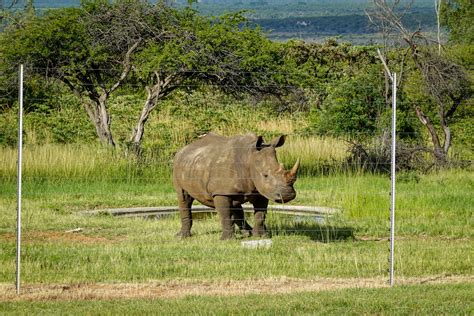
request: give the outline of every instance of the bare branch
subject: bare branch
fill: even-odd
[[[435,9],[437,20],[437,36],[438,50],[438,54],[441,55],[441,48],[440,29],[440,14],[442,2],[442,0],[434,0],[435,4]]]
[[[432,119],[422,111],[420,107],[415,107],[415,111],[420,121],[428,130],[431,136],[434,149],[435,156],[438,161],[444,163],[446,159],[451,142],[452,135],[448,125],[448,120],[454,113],[460,103],[464,100],[472,95],[468,77],[463,69],[458,65],[441,56],[440,36],[438,30],[438,41],[434,41],[427,38],[421,31],[421,29],[411,32],[402,24],[402,16],[408,13],[408,6],[403,10],[399,10],[397,6],[401,1],[392,1],[391,5],[385,0],[372,0],[376,9],[372,12],[368,13],[370,21],[377,26],[381,31],[386,32],[393,30],[397,32],[400,36],[407,44],[416,68],[420,71],[424,82],[426,91],[431,95],[436,102],[438,109],[438,120],[442,130],[444,141],[441,147],[439,132],[434,126]],[[442,0],[435,0],[436,10],[438,18],[438,27],[439,21],[440,8]],[[438,49],[438,54],[433,53],[430,46],[433,42],[437,43]],[[386,73],[388,68],[382,55],[378,49],[379,56],[384,64]],[[404,58],[401,66],[403,71]]]
[[[384,57],[380,51],[380,49],[377,49],[377,53],[380,60],[381,60],[384,67],[385,72],[388,77],[392,80],[393,80],[393,78],[391,74],[390,69],[388,67]]]
[[[140,39],[132,45],[125,55],[123,63],[122,62],[123,68],[122,73],[115,84],[107,90],[107,94],[110,94],[118,88],[128,76],[132,68],[131,60],[131,56],[133,52],[137,49],[140,44],[142,40]]]

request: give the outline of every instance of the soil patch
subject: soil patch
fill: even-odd
[[[278,294],[304,292],[312,292],[353,288],[381,288],[388,287],[387,280],[383,278],[359,278],[355,279],[331,278],[299,279],[285,277],[274,279],[231,281],[187,281],[183,280],[162,282],[132,283],[87,283],[65,284],[28,284],[22,285],[22,295],[16,295],[15,287],[10,284],[0,284],[0,301],[37,300],[101,300],[124,299],[163,298],[161,299],[179,298],[191,295],[208,295],[231,296],[251,294]],[[474,276],[447,276],[442,275],[422,278],[400,278],[396,280],[396,285],[437,284],[474,282]]]

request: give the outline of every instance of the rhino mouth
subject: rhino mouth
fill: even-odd
[[[281,204],[286,203],[292,200],[296,197],[296,192],[292,189],[290,190],[286,190],[283,192],[278,193],[276,197],[276,198],[271,199],[274,201]]]
[[[281,204],[283,204],[291,201],[295,198],[290,198],[288,199],[275,199],[274,202]]]

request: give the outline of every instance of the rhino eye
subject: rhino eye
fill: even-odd
[[[262,175],[266,178],[268,178],[268,174],[266,174]]]

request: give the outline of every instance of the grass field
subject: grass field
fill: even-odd
[[[389,196],[390,182],[388,176],[356,172],[336,172],[319,176],[303,176],[296,182],[297,198],[292,204],[337,207],[342,213],[321,223],[306,219],[296,219],[269,212],[267,224],[272,234],[273,246],[269,249],[248,250],[241,247],[242,236],[230,241],[219,241],[220,228],[217,217],[195,220],[192,239],[180,240],[174,236],[180,227],[178,217],[151,220],[81,215],[80,211],[116,207],[175,205],[176,201],[170,182],[169,161],[133,163],[119,155],[90,146],[47,146],[27,149],[25,156],[22,273],[23,287],[31,290],[19,299],[12,295],[15,270],[15,227],[16,215],[14,150],[1,149],[0,221],[0,313],[59,313],[66,310],[71,313],[121,313],[158,312],[165,314],[201,313],[236,314],[312,313],[316,310],[329,313],[378,314],[444,313],[471,314],[473,309],[471,296],[473,285],[472,240],[474,176],[470,170],[449,170],[426,174],[401,174],[397,183],[396,276],[400,283],[395,289],[384,288],[387,277]],[[126,301],[100,296],[102,284],[106,284],[111,293],[122,284],[145,287],[160,284],[170,291],[182,287],[184,291],[189,283],[201,286],[203,290],[175,297],[131,295]],[[250,290],[229,294],[212,292],[213,285],[240,284]],[[330,157],[342,159],[344,151],[329,143],[327,154],[319,157],[318,162]],[[88,287],[92,294],[68,298],[66,288]],[[317,284],[336,284],[343,282],[345,287],[312,288]],[[49,287],[64,289],[42,297],[42,291]],[[294,157],[286,157],[282,152],[282,160],[289,165]],[[310,168],[310,152],[303,157]],[[275,295],[286,283],[288,290]],[[431,279],[450,284],[432,284]],[[78,233],[66,232],[81,227]],[[304,153],[301,146],[294,150]]]
[[[0,302],[0,309],[5,314],[63,314],[65,310],[72,314],[117,314],[138,315],[145,314],[180,315],[212,314],[221,315],[270,315],[281,314],[290,315],[313,314],[336,315],[347,314],[356,315],[365,314],[388,315],[403,315],[416,314],[421,315],[446,314],[450,315],[473,314],[474,306],[472,302],[472,294],[474,287],[472,283],[462,283],[446,285],[421,285],[403,286],[392,288],[366,289],[362,288],[279,294],[253,294],[229,296],[209,295],[188,295],[183,297],[166,299],[158,298],[134,299],[84,300],[19,301]]]

